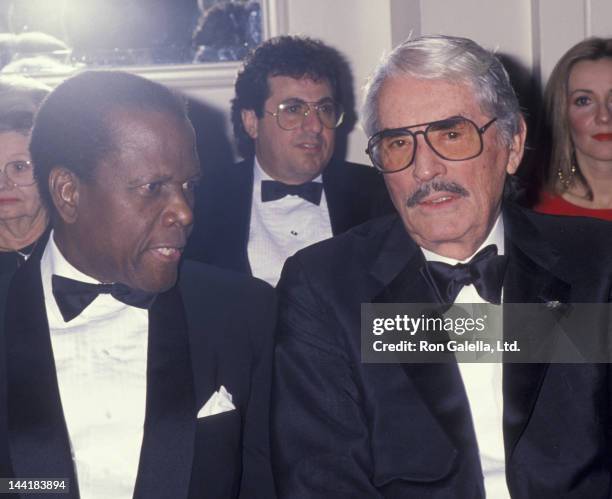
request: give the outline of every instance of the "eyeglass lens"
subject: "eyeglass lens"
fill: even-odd
[[[424,132],[412,132],[408,130],[389,130],[387,134],[383,134],[369,149],[374,163],[378,168],[384,171],[395,171],[405,168],[413,161],[415,154],[416,135],[423,134],[427,143],[435,153],[444,159],[458,161],[472,158],[481,152],[482,144],[480,132],[475,124],[466,118],[457,118],[432,123],[428,125]]]
[[[35,182],[32,163],[30,161],[20,160],[8,162],[2,170],[10,181],[17,186],[26,186],[33,185]]]
[[[343,117],[343,113],[339,105],[330,99],[317,103],[308,103],[300,100],[294,99],[279,104],[277,112],[278,125],[282,128],[288,130],[294,129],[300,126],[308,114],[314,109],[323,126],[330,129],[335,128],[340,125]]]

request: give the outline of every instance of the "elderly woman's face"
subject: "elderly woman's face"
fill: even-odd
[[[28,149],[29,136],[17,131],[0,132],[0,221],[25,217],[32,218],[42,209],[39,194],[35,184],[27,186],[16,186],[6,174],[8,164],[17,161],[30,161]]]
[[[586,60],[576,63],[571,70],[568,82],[568,117],[571,136],[575,146],[579,161],[585,157],[600,161],[612,161],[612,59],[605,58],[593,61]]]

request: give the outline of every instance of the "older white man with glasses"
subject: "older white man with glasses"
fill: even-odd
[[[284,36],[269,40],[256,49],[246,61],[236,81],[232,112],[234,130],[244,162],[218,168],[204,176],[196,204],[196,222],[186,253],[190,258],[253,275],[276,285],[285,259],[306,246],[338,234],[379,214],[385,214],[393,210],[381,177],[373,168],[343,161],[341,157],[334,157],[337,130],[344,122],[343,96],[340,89],[344,61],[336,51],[319,41],[306,38]]]
[[[550,333],[510,312],[510,304],[535,304],[553,324],[557,307],[569,302],[610,302],[612,258],[608,250],[612,237],[609,225],[599,221],[551,218],[522,209],[504,193],[522,158],[526,128],[505,70],[496,57],[469,39],[426,35],[403,43],[385,58],[368,83],[363,119],[364,128],[370,136],[367,152],[386,183],[397,213],[366,223],[339,236],[307,248],[287,260],[277,287],[280,299],[272,420],[272,456],[279,498],[454,498],[459,499],[608,498],[612,486],[611,469],[609,364],[552,364],[531,356],[533,363],[458,363],[454,353],[428,364],[391,354],[375,363],[367,362],[369,322],[363,325],[360,304],[376,303],[433,304],[445,311],[451,304],[485,305],[503,315],[503,338],[520,337],[530,344],[534,334]]]

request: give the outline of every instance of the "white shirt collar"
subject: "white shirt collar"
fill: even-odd
[[[495,244],[497,247],[498,255],[504,255],[504,227],[503,218],[500,213],[492,229],[485,240],[475,252],[464,260],[458,260],[440,255],[424,248],[421,248],[427,261],[437,261],[449,264],[450,265],[454,265],[458,263],[465,263],[471,259],[476,253],[488,245]]]
[[[479,449],[479,453],[485,482],[485,490],[487,497],[492,496],[502,498],[509,498],[505,477],[505,459],[503,441],[503,392],[502,388],[503,380],[502,367],[500,363],[459,363],[458,365],[469,403],[473,423]],[[504,229],[503,218],[500,214],[486,239],[474,253],[462,261],[442,256],[422,248],[426,261],[438,261],[452,265],[459,263],[465,263],[479,251],[492,243],[497,246],[499,255],[504,255]],[[463,286],[454,303],[484,303],[473,285]],[[502,311],[499,317],[504,317]]]
[[[146,379],[149,318],[147,310],[125,305],[108,294],[101,294],[80,314],[68,323],[64,321],[53,295],[51,279],[53,274],[94,284],[99,282],[75,268],[60,251],[51,232],[41,260],[41,275],[54,362],[64,418],[67,429],[81,497],[96,498],[129,498],[133,496],[140,456],[146,407]],[[117,465],[117,456],[121,456],[121,466]]]
[[[260,185],[261,181],[265,180],[269,180],[273,181],[276,180],[266,173],[261,166],[256,156],[254,159],[254,185]],[[322,182],[322,176],[320,173],[317,177],[312,180],[314,182]]]
[[[117,300],[109,294],[101,294],[80,314],[68,323],[64,321],[52,291],[52,276],[57,275],[87,283],[100,284],[98,280],[76,269],[62,254],[54,239],[54,233],[52,230],[41,259],[41,276],[48,320],[51,328],[58,327],[78,327],[86,325],[89,320],[97,320],[101,317],[114,314],[125,308],[134,308]],[[138,308],[136,312],[148,320],[148,310]]]
[[[48,274],[50,281],[50,276],[57,275],[84,282],[96,284],[101,282],[75,268],[72,264],[68,262],[56,244],[54,238],[54,231],[52,230],[50,234],[48,242],[42,257],[43,263],[42,267],[44,272]],[[43,274],[43,283],[45,280]]]
[[[320,205],[316,205],[296,196],[287,196],[271,202],[261,202],[262,180],[273,180],[261,167],[256,158],[255,160],[247,252],[250,266],[253,275],[275,286],[280,276],[281,270],[286,259],[300,249],[332,236],[331,222],[324,188],[322,193]],[[314,181],[323,182],[320,174]]]

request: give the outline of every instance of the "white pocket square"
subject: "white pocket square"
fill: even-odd
[[[235,407],[232,402],[232,396],[222,384],[218,390],[213,393],[213,394],[200,410],[197,415],[197,419],[233,410],[235,410]]]

